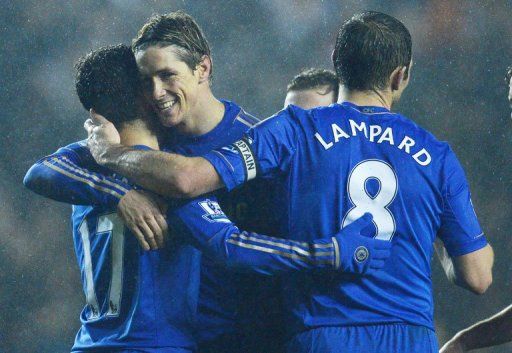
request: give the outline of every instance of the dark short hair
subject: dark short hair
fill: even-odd
[[[510,83],[510,81],[512,77],[512,66],[509,66],[507,69],[506,75],[505,78],[507,85],[511,84]]]
[[[141,88],[138,71],[135,59],[130,47],[122,44],[104,47],[93,51],[82,57],[75,64],[76,73],[75,78],[76,91],[80,101],[86,110],[93,109],[107,118],[117,127],[126,122],[138,119],[140,90]]]
[[[343,24],[338,34],[333,55],[333,61],[336,73],[341,84],[352,90],[361,90],[384,89],[389,83],[389,76],[398,67],[409,66],[412,56],[412,41],[410,33],[404,25],[394,17],[378,12],[365,12],[355,15]]]
[[[336,75],[333,71],[324,69],[314,68],[303,69],[299,74],[294,77],[287,87],[287,92],[292,91],[306,90],[324,86],[328,87],[327,93],[333,92],[335,99],[338,94],[338,89],[339,83]]]
[[[139,31],[136,38],[132,42],[132,48],[134,52],[143,50],[150,46],[156,46],[163,47],[173,45],[179,48],[178,55],[181,60],[186,63],[191,70],[194,70],[201,61],[204,56],[211,57],[210,47],[200,27],[192,17],[183,11],[177,11],[162,15],[153,15],[143,27]],[[213,67],[213,63],[210,75],[212,78]]]

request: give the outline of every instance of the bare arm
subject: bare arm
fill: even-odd
[[[105,147],[98,161],[105,166],[125,176],[135,183],[160,195],[177,198],[191,198],[220,188],[224,186],[213,166],[206,159],[199,157],[190,157],[158,151],[147,151],[137,150],[120,145]]]
[[[440,243],[436,243],[435,246],[438,256],[445,272],[449,280],[455,284],[471,291],[476,294],[483,294],[492,282],[492,269],[494,258],[494,254],[491,246],[487,245],[481,249],[468,254],[451,258],[444,247]]]
[[[441,348],[440,353],[454,353],[470,351],[470,350],[498,345],[512,341],[512,305],[495,315],[459,332]]]
[[[114,125],[100,115],[91,112],[91,118],[86,121],[84,126],[88,133],[88,144],[90,151],[96,162],[126,177],[137,184],[160,195],[177,198],[188,198],[200,195],[223,187],[223,183],[214,168],[206,159],[199,157],[189,157],[158,151],[143,151],[120,145],[120,136]]]

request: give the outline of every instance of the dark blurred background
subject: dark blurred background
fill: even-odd
[[[510,164],[512,129],[504,75],[508,65],[512,64],[512,3],[508,1],[379,1],[313,1],[271,0],[249,1],[152,1],[130,0],[90,1],[44,1],[12,0],[2,3],[0,11],[0,93],[1,140],[0,146],[0,352],[69,352],[79,325],[79,315],[84,299],[72,243],[69,206],[44,199],[22,188],[22,177],[34,161],[63,145],[85,137],[81,124],[87,116],[74,93],[73,64],[78,57],[100,46],[122,42],[128,43],[151,14],[183,9],[197,19],[211,43],[216,74],[213,85],[215,96],[234,100],[254,115],[266,117],[282,107],[287,83],[303,67],[331,68],[330,57],[338,27],[344,19],[361,10],[370,9],[385,12],[402,20],[413,34],[414,62],[412,81],[396,110],[411,118],[443,140],[449,141],[461,160],[472,188],[474,204],[484,229],[496,252],[494,284],[484,296],[477,297],[448,283],[437,261],[433,261],[434,288],[436,305],[435,315],[440,343],[460,329],[497,311],[512,302],[510,283],[512,246],[508,235],[512,226],[512,169]],[[481,352],[511,352],[512,344]]]

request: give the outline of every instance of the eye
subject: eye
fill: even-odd
[[[167,81],[173,78],[176,75],[173,73],[168,71],[164,71],[159,73],[159,76],[162,81]]]

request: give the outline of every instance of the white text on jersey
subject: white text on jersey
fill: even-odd
[[[380,125],[371,125],[367,126],[365,122],[358,123],[350,119],[349,120],[350,128],[351,130],[349,134],[336,124],[332,123],[331,128],[332,136],[324,138],[317,132],[315,136],[325,150],[330,149],[333,145],[341,140],[356,136],[361,133],[371,142],[380,144],[386,142],[395,147],[395,140],[393,131],[391,127],[388,127],[383,130]],[[424,148],[419,149],[415,147],[416,143],[414,139],[405,135],[397,146],[397,148],[412,156],[412,157],[420,166],[428,166],[431,162],[431,157],[428,151]]]

